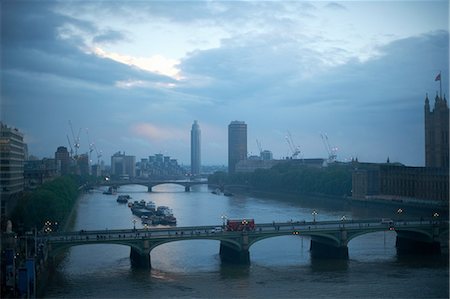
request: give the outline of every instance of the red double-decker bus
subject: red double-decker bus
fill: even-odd
[[[227,220],[227,224],[226,229],[228,231],[251,231],[255,230],[255,224],[254,219],[241,219],[239,220]]]

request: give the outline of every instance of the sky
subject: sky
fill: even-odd
[[[414,166],[424,166],[424,101],[427,93],[433,105],[440,82],[448,100],[449,79],[449,1],[312,1],[7,1],[0,1],[1,17],[1,121],[23,132],[30,153],[40,158],[54,156],[57,146],[72,146],[78,135],[80,142],[78,153],[87,153],[93,143],[107,165],[111,155],[119,150],[138,159],[159,153],[175,158],[182,165],[190,165],[190,129],[196,119],[201,129],[202,165],[227,165],[227,126],[233,120],[245,121],[248,127],[248,155],[260,154],[256,140],[277,159],[292,155],[285,136],[291,135],[303,158],[326,158],[328,154],[321,138],[325,133],[332,147],[337,147],[338,160],[347,161],[353,158],[366,162],[398,162]],[[94,150],[91,158],[95,163],[98,159]],[[441,71],[442,81],[434,81]]]

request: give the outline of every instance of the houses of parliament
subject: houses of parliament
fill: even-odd
[[[352,180],[353,189],[352,198],[359,200],[372,200],[417,203],[418,204],[430,204],[448,208],[449,202],[449,108],[445,95],[442,97],[437,94],[432,105],[426,94],[424,109],[425,167],[415,167],[407,166],[397,163],[362,163],[358,163],[353,173]]]

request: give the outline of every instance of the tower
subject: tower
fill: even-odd
[[[228,127],[228,173],[234,173],[236,165],[239,161],[247,159],[247,126],[244,121],[232,121]]]
[[[449,168],[449,110],[445,96],[442,98],[436,94],[434,106],[433,110],[430,109],[430,105],[428,95],[426,96],[424,109],[425,115],[425,163],[426,167]]]
[[[197,120],[195,120],[192,126],[191,133],[191,173],[192,175],[196,175],[200,174],[201,162],[201,131],[199,126]]]

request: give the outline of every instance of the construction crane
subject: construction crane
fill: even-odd
[[[102,153],[101,149],[100,152],[97,148],[95,144],[93,144],[93,147],[96,153],[97,157],[97,165],[101,164],[100,163],[100,158],[102,157]]]
[[[68,135],[66,135],[70,149],[70,157],[72,157],[73,153],[72,143],[71,145],[71,143]]]
[[[324,145],[328,155],[328,162],[335,162],[337,158],[337,147],[334,147],[330,146],[329,140],[327,135],[325,134],[320,134]]]
[[[89,161],[92,162],[91,155],[94,150],[94,142],[93,144],[90,140],[88,127],[87,129],[86,127],[86,132],[88,140],[89,152]]]
[[[257,138],[256,140],[257,146],[259,150],[260,156],[261,158],[262,156],[262,152],[263,152],[261,144],[259,140]]]
[[[293,141],[291,133],[288,131],[286,136],[285,137],[285,138],[292,153],[291,159],[295,159],[299,156],[300,152],[301,154],[300,147],[296,146],[294,142]]]
[[[75,156],[73,157],[77,158],[78,156],[78,150],[80,147],[80,139],[81,127],[79,130],[77,136],[75,136],[75,135],[71,121],[69,119],[69,124],[71,131],[73,139],[73,142],[75,150]]]

